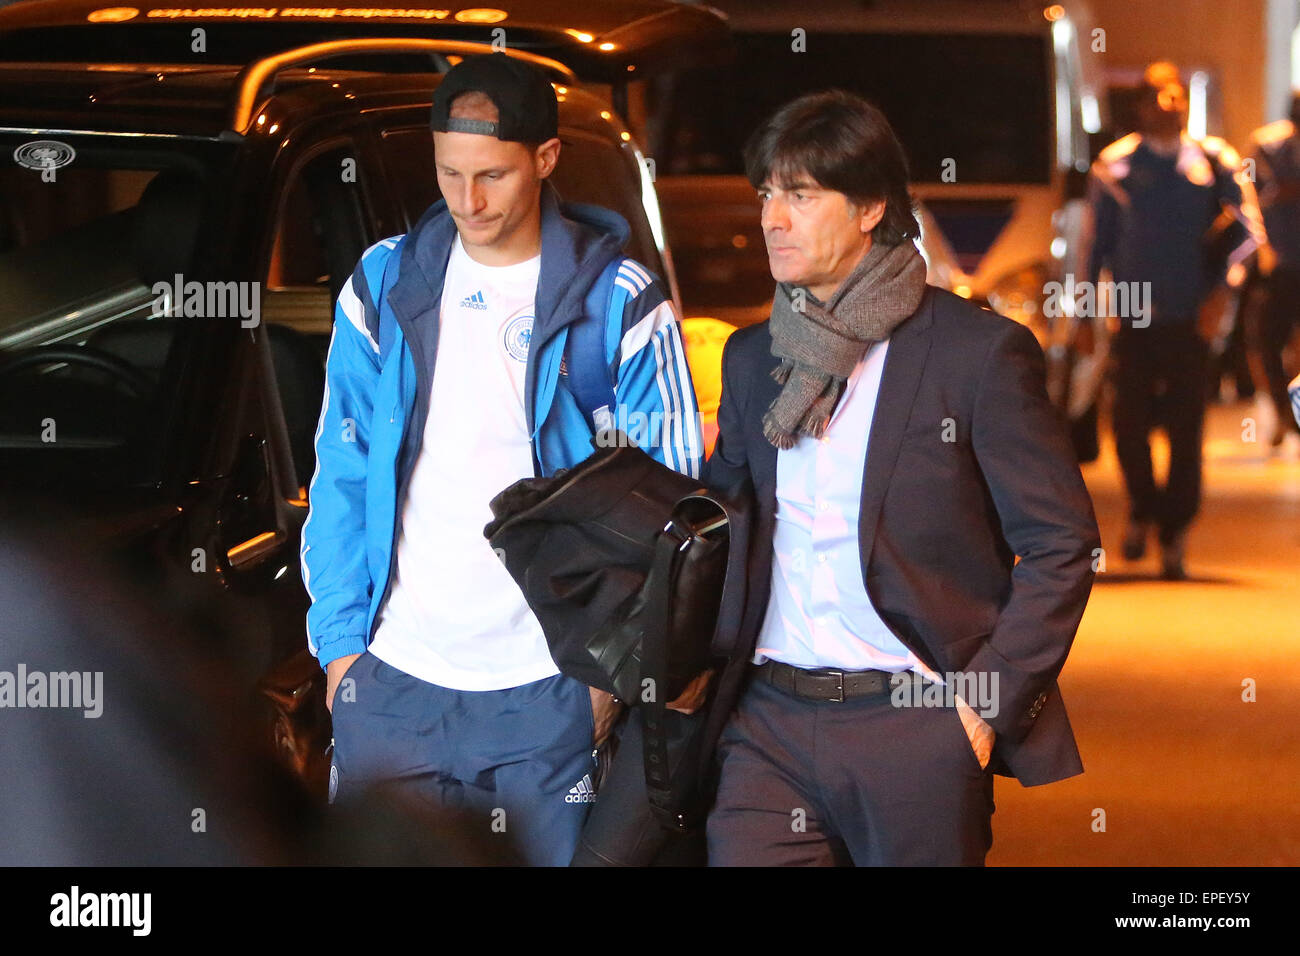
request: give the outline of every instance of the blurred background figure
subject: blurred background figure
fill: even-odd
[[[497,833],[487,818],[438,812],[390,792],[376,791],[354,806],[327,814],[294,776],[273,759],[248,683],[242,679],[227,637],[239,624],[221,609],[199,604],[178,585],[161,591],[123,554],[94,544],[86,523],[55,503],[7,493],[0,498],[0,604],[6,611],[0,638],[0,866],[86,866],[517,864],[509,833]]]
[[[1291,412],[1287,389],[1288,380],[1285,353],[1300,315],[1300,133],[1296,130],[1300,119],[1300,91],[1293,91],[1289,117],[1259,128],[1252,135],[1251,157],[1254,161],[1257,192],[1274,259],[1271,270],[1265,277],[1267,296],[1254,324],[1253,344],[1259,367],[1257,374],[1261,387],[1266,387],[1276,415],[1275,424],[1269,437],[1272,449],[1281,449],[1285,444],[1288,456],[1300,455],[1300,426]]]
[[[69,866],[243,864],[276,859],[276,838],[256,809],[263,804],[254,767],[235,756],[248,752],[252,740],[241,731],[247,708],[230,693],[234,668],[220,664],[221,641],[204,641],[175,610],[176,593],[147,600],[124,581],[122,558],[101,551],[80,521],[54,505],[7,495],[0,506],[0,603],[6,610],[0,643],[0,865]],[[54,691],[62,674],[91,677],[80,688],[81,706],[59,706]]]
[[[1216,136],[1196,140],[1186,132],[1187,96],[1175,65],[1160,60],[1147,67],[1137,105],[1137,130],[1104,148],[1091,170],[1090,203],[1094,227],[1088,279],[1094,283],[1105,268],[1115,283],[1130,290],[1126,302],[1145,304],[1120,316],[1115,341],[1115,399],[1113,422],[1117,451],[1131,507],[1123,545],[1124,558],[1133,562],[1144,557],[1151,528],[1158,530],[1164,578],[1183,579],[1186,533],[1200,505],[1207,349],[1202,326],[1217,319],[1223,303],[1215,294],[1244,280],[1248,260],[1264,236],[1252,188],[1236,152]],[[1164,488],[1155,484],[1149,434],[1159,424],[1169,437],[1170,461]]]

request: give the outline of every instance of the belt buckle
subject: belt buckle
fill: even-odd
[[[836,677],[837,683],[836,696],[828,698],[831,702],[845,702],[845,673],[841,670],[833,671],[833,675],[826,675]]]

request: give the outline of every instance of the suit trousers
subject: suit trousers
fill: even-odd
[[[982,865],[992,842],[991,817],[994,810],[992,772],[981,768],[955,707],[894,706],[888,693],[838,702],[803,700],[760,680],[751,680],[721,736],[717,754],[721,764],[717,798],[706,825],[710,866]]]
[[[1202,465],[1202,436],[1205,401],[1206,345],[1197,333],[1195,321],[1179,321],[1137,329],[1122,327],[1115,337],[1115,397],[1113,423],[1117,453],[1129,495],[1131,520],[1155,522],[1163,543],[1169,543],[1190,524],[1199,509]],[[1149,439],[1150,431],[1162,423],[1169,438],[1170,458],[1168,473],[1163,489],[1155,484]]]

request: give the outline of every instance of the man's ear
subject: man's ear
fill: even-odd
[[[879,224],[883,217],[886,206],[885,200],[879,199],[860,208],[860,228],[862,233],[869,234]]]
[[[557,165],[561,144],[560,138],[552,138],[539,145],[536,149],[534,155],[535,167],[538,179],[546,179]]]

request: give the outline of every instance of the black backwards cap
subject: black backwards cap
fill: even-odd
[[[499,53],[467,57],[448,71],[433,95],[430,125],[434,132],[468,132],[494,136],[501,140],[529,143],[540,143],[557,136],[558,123],[556,94],[547,75],[542,69],[528,62]],[[457,95],[468,92],[481,92],[490,98],[498,110],[499,122],[449,117],[450,105]]]

